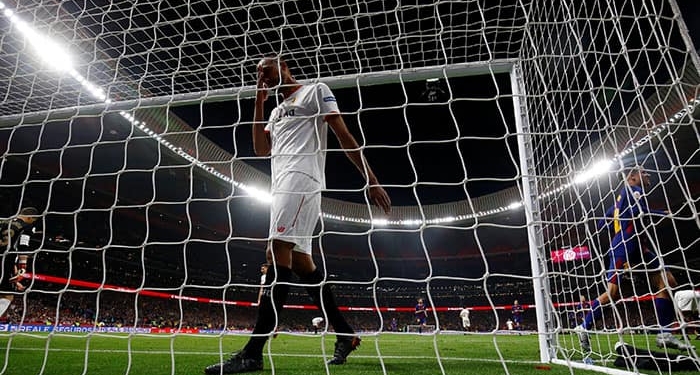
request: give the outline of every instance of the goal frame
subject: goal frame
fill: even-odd
[[[252,85],[223,89],[144,98],[120,101],[104,102],[81,106],[77,106],[5,116],[0,116],[0,127],[10,127],[22,124],[66,120],[76,116],[96,116],[107,112],[130,111],[142,108],[170,106],[171,107],[229,100],[233,98],[244,99],[254,98],[257,88]],[[517,60],[513,59],[501,59],[488,62],[463,63],[421,68],[415,68],[318,78],[312,81],[325,83],[332,89],[346,88],[361,85],[377,85],[393,83],[418,81],[433,78],[447,78],[491,74],[509,73]],[[299,80],[300,83],[307,83],[312,80]]]
[[[540,362],[545,363],[553,362],[556,358],[556,353],[551,341],[556,339],[551,321],[547,317],[554,318],[552,302],[544,298],[550,293],[546,272],[546,260],[539,207],[532,147],[532,136],[528,119],[525,86],[521,72],[520,63],[517,59],[499,59],[486,62],[465,63],[421,68],[415,68],[320,78],[312,81],[323,82],[333,89],[337,89],[367,85],[376,85],[418,81],[430,79],[445,79],[468,76],[502,74],[508,74],[510,78],[518,151],[520,162],[519,188],[526,219],[529,252],[537,319],[538,340],[540,353]],[[0,117],[0,128],[64,120],[77,116],[97,116],[109,112],[124,111],[128,112],[138,109],[157,107],[172,107],[230,100],[253,99],[257,89],[254,85],[224,89],[112,102],[62,108]],[[159,135],[167,135],[167,131]]]
[[[521,192],[527,233],[535,303],[536,309],[538,340],[540,352],[540,361],[544,363],[551,362],[556,356],[550,341],[555,339],[551,329],[551,324],[547,317],[554,317],[552,301],[545,301],[545,296],[550,296],[550,289],[547,281],[546,270],[546,256],[544,250],[544,240],[542,234],[541,216],[538,201],[539,194],[535,176],[536,174],[532,144],[532,136],[527,114],[526,94],[520,64],[516,63],[512,67],[510,72],[516,134],[520,162]]]

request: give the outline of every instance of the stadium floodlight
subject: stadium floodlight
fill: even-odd
[[[372,224],[379,226],[385,226],[389,224],[389,220],[385,219],[374,219],[370,222],[372,222]]]
[[[0,10],[25,37],[41,58],[59,71],[66,71],[78,82],[95,98],[106,103],[112,103],[103,89],[89,81],[74,69],[71,56],[59,45],[47,37],[39,34],[29,24],[18,17],[13,10],[9,9],[4,3],[0,2]],[[616,155],[610,160],[603,160],[594,164],[589,168],[576,174],[572,181],[559,186],[552,190],[543,192],[538,195],[539,199],[550,197],[570,187],[574,184],[582,184],[609,172],[614,164],[667,129],[667,124],[675,123],[689,113],[693,113],[696,106],[700,103],[700,99],[696,98],[690,100],[688,105],[673,115],[665,122],[652,127],[647,135]],[[139,121],[130,113],[123,111],[119,113],[133,126],[187,160],[218,178],[239,188],[257,200],[264,203],[270,203],[273,199],[268,191],[238,182],[200,161],[180,148],[163,139],[161,135],[147,127],[145,123]],[[427,224],[441,224],[473,219],[497,214],[522,207],[522,202],[515,202],[505,206],[497,207],[465,215],[420,219],[410,218],[394,220],[380,219],[369,219],[323,214],[323,217],[334,220],[366,224],[408,226],[417,226]],[[440,94],[445,94],[439,86],[440,78],[431,77],[426,79],[426,91],[422,94],[432,101]]]
[[[73,67],[72,58],[61,46],[48,37],[39,34],[27,23],[17,16],[14,11],[8,8],[3,4],[0,9],[3,9],[4,16],[9,19],[11,23],[15,26],[26,39],[28,43],[34,50],[38,57],[54,69],[63,72],[73,72]]]
[[[601,160],[592,165],[591,167],[577,174],[574,179],[574,182],[580,184],[596,178],[608,172],[612,168],[613,164],[613,160]]]
[[[686,116],[694,113],[695,109],[700,105],[700,96],[689,100],[688,105],[682,108],[672,115],[665,121],[651,127],[646,135],[615,155],[611,160],[603,160],[595,164],[589,169],[577,174],[573,181],[559,186],[557,188],[541,193],[537,199],[547,198],[568,188],[575,184],[584,183],[602,175],[610,171],[614,165],[621,162],[627,156],[631,154],[640,147],[650,142],[655,137],[660,137],[662,132],[668,129],[670,124],[675,124],[681,120]]]
[[[523,205],[523,203],[521,202],[514,202],[510,204],[509,204],[507,208],[511,210],[513,210],[521,208]]]
[[[647,135],[643,137],[615,155],[612,159],[606,160],[601,160],[595,163],[589,168],[575,174],[575,176],[572,181],[561,185],[551,190],[543,192],[538,195],[538,199],[548,198],[569,188],[575,184],[582,184],[604,175],[612,170],[613,166],[640,147],[650,142],[652,138],[660,136],[663,131],[668,129],[668,125],[676,123],[689,114],[693,114],[695,110],[700,104],[700,96],[689,100],[688,105],[684,107],[669,117],[666,122],[662,122],[654,126],[649,130]],[[469,215],[461,215],[457,217],[441,217],[428,219],[424,221],[420,219],[407,219],[383,222],[384,225],[412,226],[419,226],[423,224],[439,224],[474,219],[497,214],[505,211],[518,209],[523,206],[522,202],[513,202],[507,206],[494,208],[486,211],[482,211]],[[344,221],[353,221],[348,218],[341,219],[333,217],[327,217],[332,219]],[[360,221],[358,222],[369,223],[369,221]]]
[[[255,199],[261,202],[268,204],[272,203],[272,196],[269,191],[252,186],[247,185],[243,183],[236,183],[236,186]]]
[[[29,24],[18,17],[12,9],[6,7],[4,3],[0,2],[0,10],[23,35],[41,59],[58,71],[67,72],[91,94],[94,98],[107,104],[112,103],[103,89],[85,78],[73,68],[72,57],[56,42],[34,30]],[[162,138],[160,134],[147,127],[145,123],[138,120],[130,113],[121,110],[120,115],[134,127],[139,129],[158,142],[164,145],[182,157],[219,178],[229,183],[233,182],[231,178],[220,173],[185,152],[181,148],[177,148]],[[271,201],[269,194],[259,189],[242,186],[244,190],[263,202]]]

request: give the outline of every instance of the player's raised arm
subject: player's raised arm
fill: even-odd
[[[264,59],[257,66],[257,89],[255,103],[253,130],[253,143],[254,151],[257,156],[266,156],[270,154],[271,148],[271,144],[268,132],[265,131],[266,124],[264,120],[264,103],[267,99],[269,94],[268,90],[269,84],[265,81],[267,80],[266,69],[269,69],[269,64],[266,64]]]
[[[369,184],[369,198],[374,204],[383,209],[386,214],[391,213],[391,201],[385,190],[381,187],[375,175],[359,149],[359,146],[353,135],[350,133],[340,114],[333,113],[326,116],[325,118],[329,126],[333,131],[337,138],[341,146],[346,152],[347,156],[357,168]]]

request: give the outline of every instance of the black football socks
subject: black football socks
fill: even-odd
[[[265,289],[261,298],[257,320],[253,332],[254,335],[261,335],[251,337],[244,349],[248,356],[258,358],[262,357],[262,351],[265,343],[276,326],[277,319],[286,301],[290,287],[288,283],[291,279],[292,272],[291,269],[283,267],[269,267],[268,272],[266,276]],[[275,280],[276,282],[275,286],[270,286]]]

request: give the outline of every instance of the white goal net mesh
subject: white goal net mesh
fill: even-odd
[[[675,0],[605,1],[482,0],[418,2],[367,0],[356,2],[244,1],[90,1],[2,1],[0,20],[0,222],[15,220],[22,207],[36,206],[43,215],[41,232],[32,237],[28,289],[18,293],[0,323],[1,373],[143,373],[186,373],[224,359],[247,341],[254,323],[268,233],[270,157],[254,157],[251,138],[257,62],[264,56],[284,55],[299,82],[326,82],[333,90],[346,123],[395,204],[391,216],[368,204],[365,184],[331,134],[327,150],[327,181],[320,223],[313,242],[314,256],[349,323],[363,336],[363,346],[340,371],[355,373],[357,362],[377,373],[462,374],[466,361],[483,373],[528,373],[543,370],[539,362],[553,362],[567,372],[589,357],[602,371],[613,371],[616,341],[655,351],[657,333],[663,330],[692,345],[697,323],[676,311],[671,327],[655,311],[649,266],[643,263],[620,275],[620,300],[603,308],[589,332],[590,352],[582,348],[574,328],[581,323],[591,301],[606,290],[612,233],[596,225],[624,188],[629,168],[645,168],[654,183],[643,190],[646,203],[669,213],[645,215],[634,228],[674,275],[680,290],[694,290],[700,258],[693,255],[698,239],[698,130],[696,122],[700,65]],[[265,367],[287,374],[330,371],[324,360],[333,356],[333,326],[312,327],[312,318],[322,315],[295,284],[264,354]],[[694,352],[664,349],[652,372],[670,373],[673,355]],[[420,297],[428,307],[425,325],[415,315]],[[637,371],[639,364],[626,362],[622,370]],[[2,258],[6,268],[15,259],[9,252]]]
[[[699,160],[697,154],[698,61],[672,2],[644,1],[640,2],[584,2],[553,7],[550,2],[534,2],[528,19],[532,24],[523,43],[523,71],[529,130],[536,134],[532,139],[532,158],[537,190],[543,245],[541,256],[546,259],[547,283],[552,293],[546,297],[553,307],[551,325],[562,329],[563,334],[557,335],[555,347],[561,359],[578,361],[589,356],[574,328],[583,325],[591,345],[593,363],[609,367],[617,357],[614,345],[620,342],[673,357],[679,354],[695,356],[694,351],[657,348],[658,333],[672,333],[684,344],[693,345],[698,310],[684,316],[680,311],[660,311],[657,304],[662,299],[670,300],[661,290],[693,290],[697,288],[697,260],[691,255],[698,242],[697,169]],[[629,361],[625,364],[630,371],[670,372],[678,366],[662,360],[655,361],[647,356],[648,363]],[[628,177],[635,169],[647,172],[651,181],[636,191]],[[676,278],[660,277],[659,267],[664,267]],[[600,307],[594,302],[600,295],[604,303],[610,297],[614,302]],[[585,318],[592,308],[597,311],[592,319]],[[630,203],[625,203],[625,196],[636,196]]]

